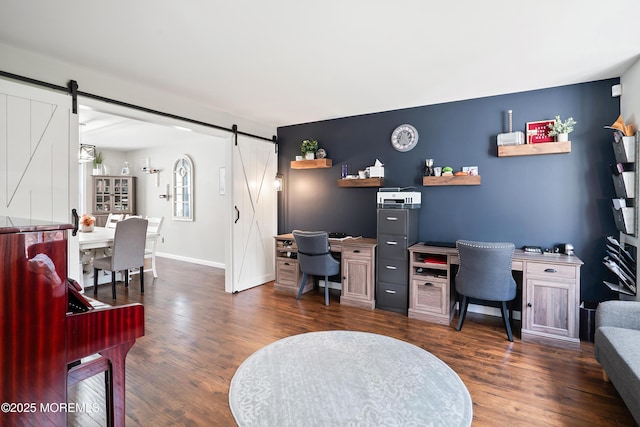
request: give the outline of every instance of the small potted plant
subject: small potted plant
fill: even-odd
[[[574,130],[574,126],[578,123],[571,117],[564,121],[561,120],[559,115],[556,115],[554,123],[548,125],[549,130],[549,136],[555,136],[557,142],[564,142],[568,141],[568,134]]]
[[[304,140],[301,145],[301,152],[305,159],[309,160],[313,160],[315,156],[315,154],[318,150],[318,142],[315,140]]]
[[[93,175],[102,175],[103,170],[102,167],[103,161],[103,157],[101,152],[97,152],[93,161]]]

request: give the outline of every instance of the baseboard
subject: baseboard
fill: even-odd
[[[225,269],[225,264],[216,262],[210,261],[194,258],[175,255],[166,253],[156,252],[156,256],[159,257],[182,261],[202,265],[218,268]]]

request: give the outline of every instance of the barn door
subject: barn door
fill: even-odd
[[[274,237],[277,232],[277,218],[276,193],[273,184],[277,169],[277,156],[273,142],[237,135],[237,145],[233,145],[233,212],[231,220],[232,264],[232,292],[241,291],[274,280]]]
[[[77,206],[78,192],[77,164],[78,124],[77,115],[71,112],[72,97],[63,93],[0,79],[0,154],[0,215],[66,223],[72,222],[71,208]],[[70,239],[69,262],[69,277],[79,278],[77,239]]]

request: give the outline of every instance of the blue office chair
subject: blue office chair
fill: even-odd
[[[325,305],[329,305],[329,294],[328,277],[340,273],[340,262],[331,256],[327,232],[313,232],[294,230],[293,235],[297,245],[298,251],[298,260],[300,268],[303,274],[296,299],[300,298],[307,279],[307,275],[324,276],[325,280]]]
[[[500,302],[502,315],[509,341],[513,342],[513,339],[509,316],[507,309],[507,303],[516,297],[516,283],[512,275],[512,258],[515,246],[511,243],[494,243],[457,240],[456,245],[459,253],[460,265],[455,281],[455,289],[463,298],[460,307],[460,315],[457,330],[460,331],[465,319],[470,299],[481,302]]]

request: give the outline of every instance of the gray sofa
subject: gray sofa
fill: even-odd
[[[599,304],[596,311],[595,352],[595,358],[603,368],[605,380],[610,380],[613,384],[638,424],[640,424],[640,301],[607,301]]]

